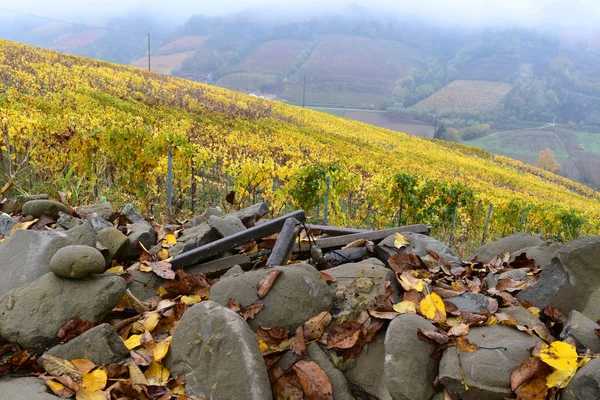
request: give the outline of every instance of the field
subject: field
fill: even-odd
[[[432,95],[416,104],[415,107],[430,110],[444,110],[467,111],[484,112],[494,110],[501,102],[511,89],[511,85],[506,83],[483,81],[470,81],[458,80],[452,82]]]
[[[177,217],[184,219],[190,206],[191,177],[197,187],[196,210],[210,205],[231,208],[223,198],[233,188],[237,208],[262,199],[272,204],[272,217],[302,206],[311,219],[324,198],[326,176],[329,180],[330,223],[361,227],[382,227],[400,223],[430,223],[441,238],[450,226],[453,210],[457,209],[457,240],[480,242],[488,209],[493,204],[494,212],[488,233],[489,239],[519,230],[567,239],[582,234],[597,234],[600,228],[600,194],[585,186],[525,164],[470,147],[411,136],[318,112],[249,96],[219,88],[130,67],[81,58],[0,40],[0,111],[8,132],[16,176],[10,179],[18,186],[6,195],[43,191],[56,198],[62,190],[67,201],[75,205],[104,196],[116,204],[132,202],[160,220],[164,219],[168,151],[173,155],[174,185]],[[400,193],[410,193],[403,203],[402,220],[398,220]]]
[[[274,86],[281,82],[281,77],[272,74],[250,73],[233,73],[225,76],[218,81],[216,85],[229,89],[248,93],[253,92],[259,92],[266,86]]]
[[[189,51],[185,52],[177,53],[161,56],[152,56],[151,61],[151,70],[158,72],[165,74],[170,74],[181,65],[182,62],[195,52],[193,51]],[[130,65],[140,68],[147,68],[148,64],[148,59],[144,57],[135,61]]]
[[[497,82],[514,83],[521,77],[525,78],[532,77],[533,69],[531,61],[518,56],[502,55],[495,55],[489,58],[479,59],[467,64],[460,69],[457,80],[467,80],[490,81]]]
[[[54,47],[56,50],[68,52],[73,51],[79,48],[93,43],[99,38],[105,34],[101,31],[86,31],[82,32],[60,35],[56,40]]]
[[[208,37],[203,36],[183,36],[159,48],[155,53],[157,55],[165,55],[173,53],[180,53],[190,51],[194,51],[200,49]]]
[[[434,126],[431,124],[421,122],[407,121],[398,121],[389,117],[383,112],[353,111],[347,111],[344,115],[345,118],[363,122],[372,125],[381,127],[399,132],[403,132],[411,135],[429,138],[433,137]]]
[[[307,45],[308,41],[294,40],[276,40],[263,43],[252,53],[236,66],[236,70],[241,71],[266,72],[270,72],[283,74],[290,68],[292,64]]]

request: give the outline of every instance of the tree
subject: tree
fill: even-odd
[[[445,125],[441,123],[440,124],[434,134],[434,138],[437,139],[443,140],[445,138],[446,132],[447,131]]]
[[[541,168],[554,173],[560,169],[560,165],[556,159],[554,152],[551,149],[547,148],[544,151],[540,152],[536,165]]]

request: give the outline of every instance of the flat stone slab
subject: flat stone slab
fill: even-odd
[[[48,392],[43,380],[33,377],[24,377],[14,378],[5,376],[5,377],[0,378],[0,398],[7,400],[57,400],[58,397]]]
[[[478,250],[469,257],[468,260],[473,260],[476,256],[478,261],[483,262],[488,262],[497,256],[505,252],[511,254],[515,254],[524,249],[534,246],[540,246],[545,244],[545,241],[537,237],[522,233],[517,233],[501,239],[481,246]]]

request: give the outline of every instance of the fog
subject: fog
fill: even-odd
[[[230,0],[219,2],[203,0],[104,0],[100,2],[93,0],[22,0],[18,1],[0,0],[0,18],[4,19],[15,14],[1,9],[2,8],[54,18],[63,18],[75,19],[79,22],[96,21],[133,12],[137,13],[142,12],[164,20],[183,22],[192,15],[201,14],[212,16],[236,13],[249,13],[260,16],[271,16],[296,18],[314,16],[325,13],[335,13],[363,7],[373,13],[402,17],[418,18],[436,23],[470,27],[505,26],[518,26],[542,28],[568,28],[598,32],[600,24],[600,2],[593,0],[425,0],[418,1],[410,0],[305,0],[301,1],[279,0]]]

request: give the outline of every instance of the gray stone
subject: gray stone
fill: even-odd
[[[83,318],[93,322],[100,322],[118,303],[124,294],[126,287],[124,279],[116,276],[96,276],[81,280],[74,280],[61,278],[49,273],[28,284],[11,290],[0,297],[0,336],[13,343],[17,343],[33,352],[40,352],[58,342],[57,334],[63,324],[75,318]]]
[[[307,346],[307,354],[309,358],[316,362],[329,378],[332,385],[333,399],[336,400],[355,400],[350,391],[348,382],[343,373],[337,369],[328,356],[317,343],[312,343]]]
[[[6,214],[2,213],[1,215],[0,213],[0,235],[7,237],[10,235],[11,229],[18,223],[12,217]]]
[[[77,245],[70,245],[60,249],[55,253],[50,262],[50,266],[55,275],[65,278],[76,279],[83,279],[95,274],[100,274],[104,272],[105,268],[105,260],[102,254],[95,248],[87,246]]]
[[[127,226],[129,232],[128,237],[129,243],[124,252],[124,257],[128,259],[138,259],[140,252],[137,246],[138,241],[147,249],[149,249],[156,244],[157,238],[157,233],[150,224],[145,221],[140,221]]]
[[[577,344],[578,349],[582,351],[589,348],[591,350],[595,353],[600,353],[600,337],[595,333],[595,329],[600,331],[600,325],[583,314],[573,309],[569,314],[566,322],[560,335],[561,340],[563,340],[570,336],[574,338]]]
[[[526,254],[527,258],[532,259],[543,269],[550,264],[552,259],[555,255],[558,250],[563,246],[561,243],[551,242],[547,242],[542,245],[524,248],[512,253],[509,263],[510,262],[514,261],[515,258],[524,252]]]
[[[266,202],[261,202],[244,209],[228,214],[229,216],[233,216],[239,218],[247,227],[251,225],[269,212],[270,210]]]
[[[86,221],[91,225],[95,232],[99,232],[101,230],[106,228],[113,227],[112,223],[104,219],[96,214],[89,214],[85,217],[85,221]]]
[[[455,254],[453,250],[441,242],[429,236],[417,233],[409,232],[403,232],[402,235],[410,244],[398,250],[394,245],[395,235],[390,235],[378,244],[375,252],[379,259],[387,263],[387,260],[392,256],[399,253],[413,253],[421,257],[428,255],[427,250],[430,250],[435,252],[449,262],[460,262],[460,258]]]
[[[169,256],[175,256],[179,254],[196,248],[216,240],[219,239],[218,233],[210,226],[206,222],[190,229],[185,229],[179,237],[176,244],[169,249]]]
[[[357,391],[362,392],[374,397],[379,400],[393,400],[385,385],[385,369],[384,365],[385,355],[384,342],[386,333],[380,332],[375,337],[372,342],[366,344],[358,355],[351,361],[345,365],[341,365],[344,374],[353,387],[353,392]],[[340,360],[334,358],[334,364]]]
[[[144,218],[140,214],[136,212],[132,204],[128,202],[122,209],[120,213],[120,215],[125,216],[131,223],[146,222]]]
[[[195,217],[191,220],[185,223],[184,226],[185,229],[189,229],[199,225],[203,223],[207,223],[210,216],[216,216],[220,217],[224,215],[219,209],[210,207],[205,210],[205,212],[200,215]]]
[[[364,263],[350,263],[322,271],[328,274],[335,280],[332,284],[334,293],[337,293],[333,300],[333,304],[331,312],[335,323],[343,320],[348,321],[356,319],[363,309],[376,309],[376,297],[385,294],[386,280],[396,286],[396,277],[393,271],[380,265],[375,265]]]
[[[209,278],[218,276],[228,272],[236,266],[243,270],[241,266],[251,266],[251,258],[244,254],[234,254],[236,255],[227,256],[196,265],[186,268],[186,272],[195,275],[202,273],[205,273]]]
[[[128,283],[128,288],[136,298],[143,301],[152,297],[156,296],[157,289],[164,284],[164,280],[152,272],[145,272],[137,270],[133,271],[129,271],[133,279]]]
[[[566,388],[561,391],[560,398],[562,400],[591,400],[600,398],[600,359],[595,358],[591,360],[580,369],[579,369]]]
[[[0,399],[5,400],[56,400],[60,398],[48,392],[43,380],[33,377],[24,377],[14,378],[5,376],[5,377],[0,378]]]
[[[47,215],[55,219],[59,218],[58,217],[58,213],[61,212],[67,213],[67,209],[65,205],[61,203],[55,201],[49,200],[32,200],[27,202],[23,205],[22,210],[24,215],[30,215],[36,218],[38,218],[43,214]]]
[[[548,338],[552,336],[549,330],[543,322],[526,309],[524,307],[514,306],[509,307],[501,308],[497,312],[503,312],[508,314],[512,316],[516,319],[518,325],[527,327],[533,330],[541,337]]]
[[[460,310],[468,311],[474,313],[481,313],[490,311],[490,303],[488,298],[482,294],[478,293],[467,292],[458,296],[444,299],[445,302],[448,302],[453,304]]]
[[[505,252],[518,255],[519,251],[534,246],[541,246],[548,243],[537,237],[522,233],[517,233],[501,239],[481,246],[476,252],[471,255],[468,259],[473,260],[476,256],[478,261],[483,262],[488,262],[497,256]]]
[[[193,306],[184,314],[174,333],[166,364],[174,376],[181,375],[185,376],[187,394],[214,400],[223,400],[238,399],[257,400],[272,399],[271,388],[265,364],[253,332],[238,314],[211,301],[204,301]]]
[[[104,255],[107,267],[110,266],[112,261],[118,259],[126,248],[129,242],[128,238],[119,230],[113,227],[108,227],[103,229],[96,234],[96,238],[98,242],[108,249],[106,250]]]
[[[390,324],[385,335],[385,352],[384,373],[385,384],[393,400],[429,400],[435,393],[433,384],[438,372],[438,361],[431,357],[437,346],[421,341],[417,335],[418,329],[429,331],[437,331],[435,326],[420,316],[412,314],[406,314],[396,317]]]
[[[247,321],[254,330],[261,327],[282,328],[292,332],[310,318],[317,315],[321,312],[330,310],[332,298],[332,292],[320,274],[313,266],[306,264],[294,264],[294,265],[262,269],[248,272],[219,281],[210,288],[210,299],[226,307],[230,298],[234,298],[244,307],[257,301],[257,283],[273,270],[281,270],[280,274],[268,293],[260,302],[264,304],[265,308],[257,314],[255,318]]]
[[[452,398],[467,400],[502,400],[511,395],[510,380],[510,375],[518,365],[530,356],[530,350],[539,339],[502,324],[482,327],[472,328],[466,338],[472,343],[478,345],[479,349],[471,353],[458,351],[457,347],[452,347],[445,350],[440,362],[439,375],[440,381],[448,391]],[[465,386],[461,375],[462,371],[469,389],[465,391]]]
[[[81,206],[76,208],[77,213],[82,214],[90,214],[94,213],[105,220],[110,221],[112,220],[114,212],[112,206],[111,202],[104,202],[96,204]]]
[[[84,223],[81,219],[71,216],[61,211],[61,212],[58,213],[59,215],[57,222],[57,225],[67,230],[72,229]]]
[[[600,319],[600,236],[594,236],[574,240],[563,246],[557,252],[550,265],[542,271],[540,278],[536,284],[520,292],[517,297],[521,300],[526,300],[531,302],[541,309],[549,305],[555,306],[566,315],[572,310],[577,310],[594,320]]]
[[[96,247],[96,239],[94,231],[90,224],[84,223],[64,232],[68,235],[68,241],[70,245],[81,245],[85,246]]]
[[[244,273],[244,270],[239,265],[235,265],[235,266],[228,270],[221,278],[221,279],[225,279],[229,277],[236,276]]]
[[[65,343],[52,347],[47,353],[60,358],[68,360],[79,359],[86,359],[91,361],[97,365],[106,365],[124,360],[130,356],[130,353],[123,341],[116,331],[111,325],[104,323],[89,330]]]
[[[247,229],[239,218],[234,216],[228,215],[223,217],[213,216],[209,217],[208,224],[222,237],[226,237],[245,230]]]

